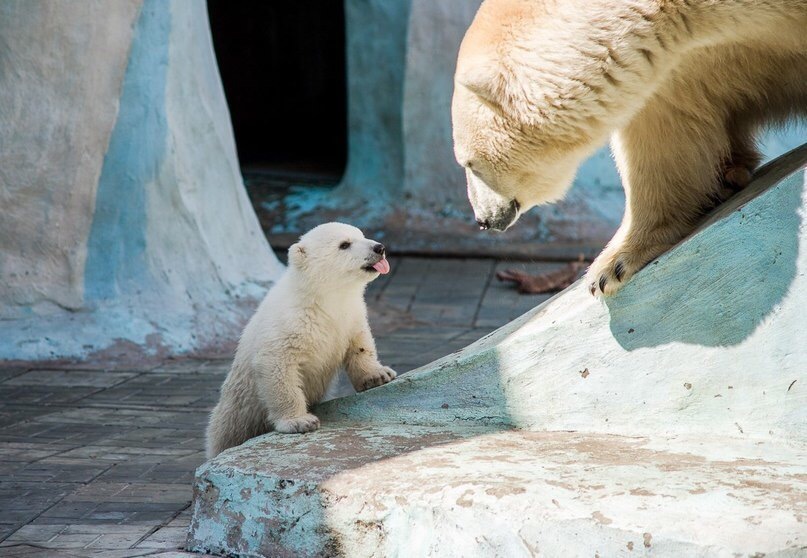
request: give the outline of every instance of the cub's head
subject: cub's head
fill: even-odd
[[[577,167],[589,152],[591,140],[588,128],[595,120],[580,109],[582,97],[592,93],[578,82],[566,76],[577,63],[575,51],[565,52],[546,19],[544,2],[529,0],[484,1],[459,50],[452,104],[453,139],[456,159],[466,172],[468,197],[480,228],[503,231],[513,224],[522,213],[537,205],[561,199],[571,184]]]
[[[366,238],[358,228],[340,223],[327,223],[318,226],[303,235],[298,242],[289,248],[289,266],[302,273],[314,281],[320,281],[329,286],[344,285],[356,283],[368,283],[377,277],[390,271],[390,266],[385,257],[385,245]]]

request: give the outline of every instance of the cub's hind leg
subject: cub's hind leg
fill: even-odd
[[[317,430],[320,425],[319,419],[314,415],[308,412],[308,402],[305,394],[298,364],[290,360],[276,361],[271,355],[259,354],[253,364],[256,376],[258,394],[264,405],[266,413],[266,419],[273,429],[282,433],[303,433]]]
[[[206,432],[206,453],[208,459],[214,457],[226,449],[237,446],[250,439],[266,432],[269,428],[266,419],[264,407],[257,397],[250,380],[246,375],[235,374],[227,380],[222,388],[220,399],[211,414]]]

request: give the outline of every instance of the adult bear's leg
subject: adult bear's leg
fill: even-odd
[[[621,226],[614,237],[589,268],[587,276],[592,294],[613,295],[639,270],[692,232],[700,218],[723,197],[724,187],[721,165],[730,158],[731,146],[725,121],[719,108],[700,105],[694,112],[684,111],[665,96],[655,96],[626,127],[614,135],[612,145],[626,193],[626,209]]]

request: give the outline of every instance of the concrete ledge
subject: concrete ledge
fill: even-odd
[[[378,389],[319,406],[323,430],[306,436],[266,435],[222,454],[197,471],[189,549],[248,556],[534,556],[622,555],[685,556],[804,556],[807,552],[807,332],[807,227],[802,219],[806,205],[803,173],[792,174],[807,158],[804,147],[763,169],[749,191],[719,210],[707,226],[642,271],[617,296],[604,302],[591,297],[580,283],[471,346]]]
[[[257,439],[199,469],[189,547],[197,551],[260,556],[581,556],[586,555],[731,556],[735,553],[795,556],[806,551],[807,480],[804,475],[804,454],[795,448],[750,440],[652,439],[565,432],[494,431],[464,427],[338,425],[301,438],[274,436]]]

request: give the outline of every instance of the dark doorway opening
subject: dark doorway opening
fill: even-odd
[[[207,0],[214,46],[232,120],[242,172],[248,184],[337,184],[344,172],[347,156],[347,118],[344,5],[340,0],[299,0],[256,2],[236,2],[225,0]]]

